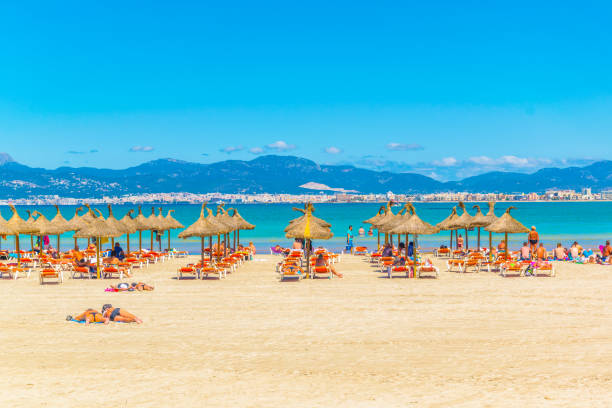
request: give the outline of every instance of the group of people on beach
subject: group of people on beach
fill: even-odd
[[[74,316],[68,315],[66,318],[67,321],[72,321],[81,322],[86,324],[95,323],[100,323],[107,324],[110,322],[135,323],[139,324],[143,321],[133,314],[124,309],[116,308],[111,304],[106,304],[102,306],[102,312],[90,308],[78,315]]]

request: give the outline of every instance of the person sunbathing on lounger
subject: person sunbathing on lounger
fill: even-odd
[[[341,278],[344,276],[343,275],[337,272],[334,267],[333,265],[328,265],[325,259],[323,254],[322,253],[317,256],[317,258],[315,262],[315,267],[328,267],[334,275]]]
[[[134,322],[139,324],[143,321],[137,317],[124,309],[115,308],[110,304],[105,304],[102,308],[102,313],[103,317],[110,319],[110,321],[114,321],[128,323],[132,323]]]
[[[70,315],[67,316],[66,319],[68,322],[74,320],[80,322],[85,322],[85,324],[96,323],[103,323],[107,324],[110,320],[103,316],[103,314],[93,309],[89,308],[84,312],[74,317]]]

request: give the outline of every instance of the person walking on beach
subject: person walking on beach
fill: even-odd
[[[347,232],[347,242],[346,249],[351,251],[350,252],[352,255],[353,253],[353,229],[352,225],[349,225]]]
[[[463,242],[464,242],[463,238],[461,234],[459,234],[457,238],[457,249],[459,250],[463,250]]]
[[[535,226],[532,226],[530,231],[528,234],[528,240],[530,244],[530,248],[532,256],[536,255],[537,249],[538,249],[539,235],[537,231]]]

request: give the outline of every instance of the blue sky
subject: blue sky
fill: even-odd
[[[23,164],[51,168],[67,165],[123,168],[163,156],[198,162],[251,158],[266,153],[295,154],[323,163],[342,163],[383,170],[419,172],[442,179],[455,179],[490,170],[531,171],[547,166],[581,165],[612,156],[612,47],[611,6],[605,2],[590,2],[571,7],[563,2],[512,2],[512,6],[466,2],[275,2],[99,2],[66,1],[62,2],[17,2],[0,5],[0,33],[3,43],[0,70],[0,150]]]

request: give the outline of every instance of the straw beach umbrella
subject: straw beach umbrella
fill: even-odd
[[[472,225],[472,216],[468,213],[464,203],[460,201],[458,206],[463,210],[463,214],[462,214],[457,218],[454,221],[450,222],[450,227],[454,229],[465,229],[465,242],[466,244],[465,249],[467,250],[469,247],[468,234],[468,230]]]
[[[88,224],[83,218],[83,217],[79,215],[79,212],[83,210],[83,207],[78,207],[75,209],[75,213],[74,215],[68,222],[69,227],[69,231],[75,231],[75,232],[86,227]],[[74,248],[76,251],[77,245],[77,238],[73,236],[74,242]]]
[[[239,238],[240,230],[253,230],[256,226],[246,221],[238,212],[236,208],[231,208],[227,211],[233,210],[233,214],[231,217],[234,227],[234,250],[236,249],[236,245],[239,244]]]
[[[131,253],[130,252],[130,234],[137,232],[138,230],[135,222],[131,215],[134,211],[133,209],[128,211],[128,212],[120,221],[124,226],[125,230],[124,228],[127,238],[127,254]]]
[[[114,228],[122,233],[121,235],[122,235],[128,232],[129,230],[124,223],[123,223],[115,217],[112,210],[112,207],[109,203],[108,207],[109,215],[106,220],[107,224],[108,224]],[[114,248],[114,237],[111,237],[111,248]]]
[[[392,209],[391,204],[388,204],[384,214],[381,215],[376,222],[372,224],[377,230],[381,231],[381,227],[391,220],[395,219],[395,215],[392,211]],[[388,243],[389,239],[388,235],[389,234],[385,233],[385,243]]]
[[[156,214],[155,213],[155,207],[151,207],[151,214],[150,216],[146,218],[148,228],[146,229],[150,230],[150,236],[151,246],[149,250],[154,251],[153,241],[154,237],[154,232],[158,232],[163,231],[163,225],[160,225],[159,221]]]
[[[80,238],[96,238],[97,271],[97,278],[100,279],[100,244],[102,238],[113,238],[122,235],[122,231],[119,230],[111,223],[106,222],[102,216],[102,213],[97,210],[99,214],[99,216],[95,218],[84,228],[75,232],[75,237]]]
[[[482,227],[484,227],[488,226],[491,222],[481,211],[480,207],[477,204],[472,207],[477,209],[477,210],[476,214],[472,217],[472,226],[478,229],[477,241],[477,245],[479,252],[481,247],[480,244],[480,231]]]
[[[491,224],[484,228],[486,230],[493,233],[505,233],[505,242],[506,254],[509,254],[508,239],[508,233],[526,233],[530,230],[510,215],[510,211],[516,207],[510,206],[506,211],[501,217]]]
[[[392,233],[403,234],[411,234],[415,236],[414,255],[414,261],[415,269],[418,261],[418,249],[417,241],[418,235],[429,235],[438,233],[441,230],[436,226],[434,226],[420,219],[416,212],[415,207],[410,203],[410,210],[413,214],[409,217],[406,217],[404,221],[391,230]]]
[[[69,223],[63,216],[61,213],[58,205],[53,205],[56,209],[56,214],[54,218],[49,222],[55,227],[57,231],[62,231],[57,234],[57,248],[58,254],[60,251],[60,235],[66,232],[71,231],[71,227]]]
[[[218,235],[221,231],[221,226],[213,221],[212,211],[206,207],[206,203],[203,202],[199,218],[191,225],[179,234],[179,238],[184,239],[192,237],[197,237],[201,238],[201,261],[204,262],[204,241],[205,237],[209,237],[211,250],[209,254],[211,260],[212,258],[212,236]],[[204,212],[206,208],[209,217],[205,217]]]
[[[286,232],[286,238],[297,238],[309,241],[305,246],[305,253],[307,265],[307,273],[309,276],[310,268],[310,253],[311,245],[310,241],[313,239],[322,239],[326,240],[332,238],[333,234],[329,227],[325,227],[319,222],[313,222],[312,212],[314,211],[314,207],[310,203],[305,210],[293,207],[293,209],[304,213],[304,217],[300,217],[300,220],[294,223]]]
[[[222,234],[224,235],[224,246],[227,250],[229,237],[229,233],[235,230],[234,222],[233,221],[225,209],[223,208],[224,204],[219,204],[217,207],[217,215],[215,216],[215,220],[224,227]]]
[[[28,215],[28,219],[24,221],[30,225],[33,225],[36,220],[36,218],[32,215],[32,211],[30,210],[26,210],[26,212]],[[31,233],[30,235],[31,248],[32,250],[34,249],[33,236]]]
[[[2,216],[0,213],[0,244],[1,244],[1,239],[6,239],[7,234],[8,235],[12,235],[13,234],[12,230],[8,227],[7,222]],[[0,245],[0,249],[1,249],[1,245]]]
[[[31,214],[39,216],[33,225],[38,228],[38,233],[42,243],[42,237],[46,235],[58,235],[58,245],[59,243],[59,236],[66,231],[67,226],[67,222],[62,225],[61,222],[54,223],[50,221],[43,215],[39,211],[35,211]]]
[[[386,206],[381,206],[378,211],[376,215],[362,222],[370,224],[374,227],[375,227],[375,225],[381,217],[385,214],[386,210]],[[377,246],[379,250],[380,248],[380,232],[377,227]]]
[[[487,214],[485,216],[486,221],[488,222],[487,226],[490,225],[499,219],[494,213],[494,210],[495,202],[491,201],[488,204],[489,209]],[[492,259],[492,251],[491,253],[492,245],[492,232],[489,232],[489,258]]]
[[[185,228],[184,225],[177,220],[172,216],[172,212],[176,211],[174,210],[169,210],[165,218],[166,226],[168,230],[168,247],[167,249],[170,253],[171,245],[170,243],[171,235],[170,231],[173,229],[180,229]]]
[[[142,209],[140,205],[138,207],[138,212],[137,216],[133,219],[134,224],[136,228],[139,233],[139,252],[142,252],[142,231],[148,230],[149,228],[148,224],[147,219],[142,213]]]
[[[21,234],[36,234],[38,231],[37,227],[32,224],[26,223],[19,215],[16,209],[13,205],[8,205],[13,213],[12,217],[7,221],[7,225],[13,233],[11,234],[15,236],[16,250],[18,258],[18,264],[20,263],[20,259],[19,236]]]
[[[389,217],[383,218],[377,223],[379,231],[389,234],[390,240],[391,245],[393,245],[393,234],[391,231],[393,228],[403,222],[412,215],[409,210],[413,204],[407,202],[397,213]],[[401,237],[402,236],[398,235],[398,247],[400,242]],[[407,233],[406,235],[406,241],[408,238]]]
[[[456,207],[455,205],[452,209],[451,214],[446,218],[442,221],[436,225],[440,230],[449,230],[451,231],[450,238],[450,248],[452,251],[453,245],[453,233],[454,229],[449,226],[459,217],[456,211]]]

